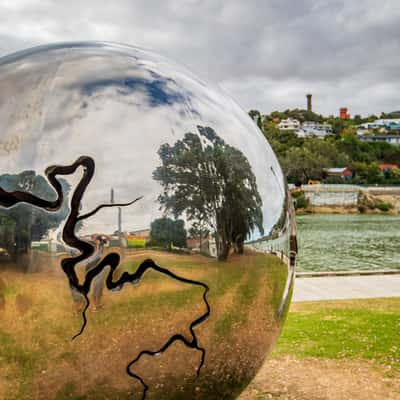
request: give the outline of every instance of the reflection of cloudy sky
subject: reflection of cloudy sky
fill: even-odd
[[[263,202],[264,224],[267,233],[280,215],[283,197],[283,183],[280,168],[268,144],[247,115],[229,98],[205,85],[183,69],[150,52],[117,47],[106,51],[99,45],[93,47],[72,49],[53,48],[51,56],[43,51],[5,63],[0,68],[0,118],[3,132],[0,141],[0,167],[2,171],[14,173],[33,168],[41,174],[49,164],[69,164],[81,155],[91,155],[96,161],[96,173],[84,199],[83,212],[109,201],[111,187],[115,190],[116,201],[128,201],[138,196],[144,196],[140,202],[123,210],[123,229],[130,230],[147,227],[153,219],[161,215],[156,200],[161,188],[152,178],[152,172],[160,162],[157,151],[162,143],[172,144],[189,131],[195,132],[196,125],[211,126],[226,142],[242,151],[252,166]],[[116,227],[116,209],[100,211],[99,215],[85,222],[85,230],[111,233]],[[3,151],[1,144],[14,141],[18,143],[13,151]]]

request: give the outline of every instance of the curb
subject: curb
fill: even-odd
[[[313,272],[296,272],[296,278],[303,278],[324,277],[329,277],[360,276],[364,276],[387,275],[391,275],[400,274],[400,270],[389,269],[387,270],[381,270],[359,271],[335,271]]]

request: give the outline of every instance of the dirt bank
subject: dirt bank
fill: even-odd
[[[375,214],[394,215],[398,215],[400,210],[394,208],[388,211],[382,211],[378,209],[370,209],[366,208],[361,210],[357,207],[332,206],[308,206],[310,207],[297,209],[296,212],[297,215],[314,214]]]
[[[269,399],[282,400],[400,400],[400,377],[398,373],[384,367],[378,368],[371,362],[363,360],[339,360],[317,359],[312,358],[299,360],[291,357],[268,360],[252,383],[240,397],[239,400]]]

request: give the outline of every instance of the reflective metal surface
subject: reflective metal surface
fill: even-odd
[[[0,391],[8,399],[51,399],[74,398],[97,399],[226,399],[235,398],[253,378],[279,334],[291,298],[296,243],[291,202],[279,164],[268,143],[250,118],[227,95],[194,77],[190,72],[153,52],[120,45],[98,42],[65,44],[35,48],[0,59]]]

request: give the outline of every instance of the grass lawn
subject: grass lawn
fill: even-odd
[[[293,303],[281,336],[272,356],[277,357],[288,355],[298,358],[314,357],[332,359],[363,359],[372,360],[380,364],[391,366],[395,370],[400,371],[400,298],[392,298],[388,299],[379,299],[336,301],[314,302]]]

